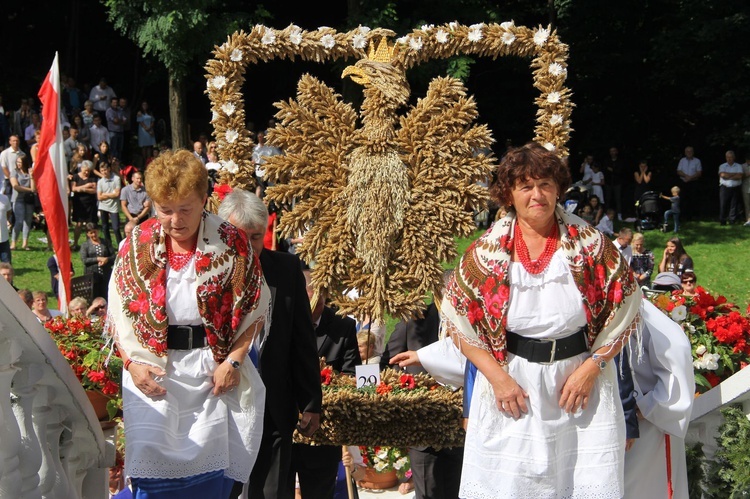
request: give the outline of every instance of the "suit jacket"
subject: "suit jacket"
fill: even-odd
[[[356,336],[356,322],[348,317],[339,317],[330,307],[324,307],[319,324],[315,330],[319,358],[324,356],[327,364],[337,371],[349,374],[355,374],[355,366],[362,364]]]
[[[425,310],[422,319],[415,319],[405,322],[399,322],[395,327],[383,352],[381,359],[381,370],[389,365],[390,358],[399,353],[411,350],[415,351],[438,340],[440,323],[440,317],[437,308],[433,303]],[[412,374],[427,373],[421,366],[407,366],[406,371]]]
[[[300,261],[296,256],[264,249],[260,256],[260,262],[267,283],[271,291],[273,307],[270,332],[261,347],[259,358],[260,374],[266,388],[265,428],[270,420],[274,427],[282,431],[293,432],[300,412],[320,413],[322,398],[319,363],[316,351],[309,299],[306,292],[304,276],[301,269]]]

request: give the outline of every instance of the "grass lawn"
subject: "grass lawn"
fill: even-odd
[[[738,303],[743,311],[750,301],[750,229],[740,226],[720,226],[715,222],[684,222],[680,236],[687,251],[694,261],[698,283],[712,292],[725,295],[729,301]],[[16,273],[14,284],[19,288],[47,291],[49,298],[49,308],[57,308],[57,299],[51,294],[50,277],[46,263],[51,254],[46,248],[46,243],[39,239],[45,237],[43,232],[33,231],[28,242],[33,251],[17,250],[13,252],[13,263]],[[654,252],[658,264],[661,258],[665,244],[672,234],[653,230],[645,232],[646,246]],[[481,235],[482,231],[478,231],[471,237],[457,240],[460,255],[472,241]],[[75,252],[72,256],[75,275],[83,275],[83,264]],[[387,327],[390,334],[397,321],[389,319]],[[457,262],[446,262],[446,268],[454,267]]]

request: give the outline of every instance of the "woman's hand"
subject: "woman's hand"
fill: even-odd
[[[98,266],[104,266],[107,264],[108,260],[108,258],[106,257],[97,257]]]
[[[519,419],[522,414],[528,413],[528,408],[525,400],[529,396],[508,373],[500,368],[499,375],[493,380],[489,380],[494,392],[496,403],[499,410],[507,415],[511,415],[515,419]]]
[[[587,407],[590,393],[601,370],[593,361],[589,363],[587,358],[570,376],[566,381],[562,389],[559,403],[559,407],[563,408],[568,413],[574,413]]]
[[[134,382],[141,392],[150,397],[156,397],[166,395],[166,390],[155,381],[154,377],[166,376],[166,372],[157,367],[145,364],[131,363],[128,368],[128,370]]]
[[[402,368],[409,366],[416,365],[421,365],[416,351],[408,351],[397,354],[390,359],[389,363],[390,365],[397,364]]]
[[[228,391],[232,390],[239,384],[240,378],[239,369],[235,369],[228,361],[223,361],[217,368],[213,375],[214,387],[213,394],[217,396],[222,395]]]

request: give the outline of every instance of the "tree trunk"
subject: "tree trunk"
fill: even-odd
[[[173,149],[184,148],[188,147],[186,90],[184,80],[170,75],[169,78],[169,100],[172,146]]]

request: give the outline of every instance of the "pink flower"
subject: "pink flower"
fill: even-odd
[[[148,296],[145,292],[141,292],[139,295],[137,300],[133,300],[128,304],[128,308],[131,312],[139,314],[144,314],[148,311],[149,307],[149,300]]]
[[[501,298],[499,294],[494,295],[489,297],[489,299],[485,301],[485,305],[490,315],[497,319],[501,317],[502,313],[502,309],[505,302]]]

